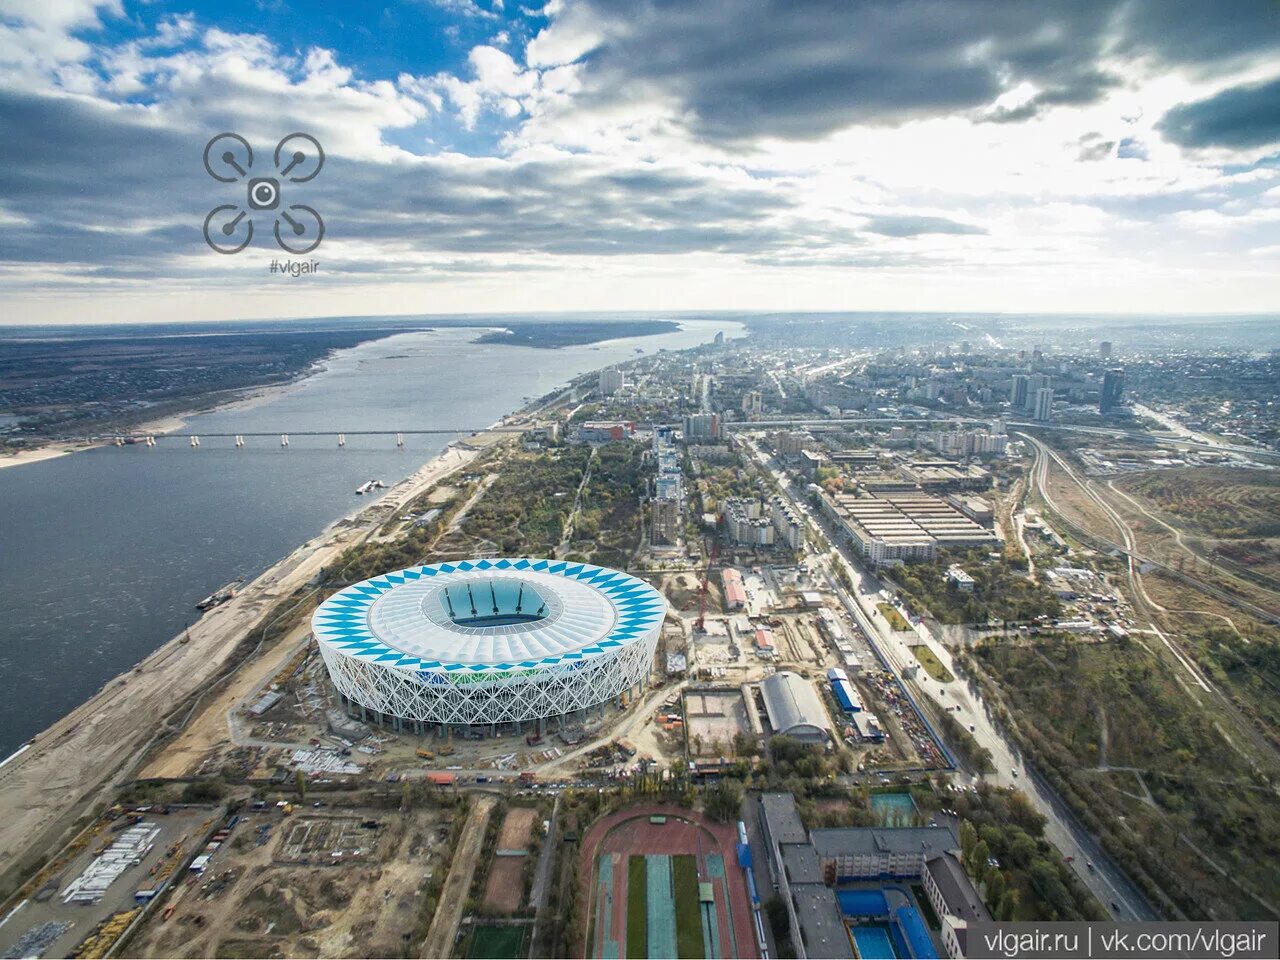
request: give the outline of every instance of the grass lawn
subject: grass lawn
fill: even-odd
[[[678,957],[682,960],[689,958],[700,960],[704,957],[704,947],[696,861],[694,855],[678,855],[673,858],[675,913]]]
[[[520,926],[480,926],[475,927],[468,955],[473,960],[516,960],[527,954],[524,941],[527,928]]]
[[[877,608],[885,618],[891,628],[896,631],[906,631],[910,629],[910,625],[897,609],[892,605],[886,602],[877,604]]]
[[[954,677],[945,667],[928,646],[924,645],[918,645],[910,647],[916,658],[926,671],[933,679],[946,683],[953,681]]]
[[[647,933],[646,929],[647,913],[647,894],[645,860],[643,855],[632,855],[628,859],[626,957],[644,959],[647,954]]]

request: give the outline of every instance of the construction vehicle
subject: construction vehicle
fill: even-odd
[[[435,753],[429,750],[420,748],[416,750],[416,755],[421,758],[427,760],[435,760]]]
[[[543,738],[542,734],[531,733],[525,737],[527,745],[532,746],[538,745],[542,742]]]

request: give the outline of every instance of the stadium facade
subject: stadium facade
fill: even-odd
[[[647,681],[666,610],[665,600],[651,585],[624,573],[584,563],[521,558],[471,560],[408,568],[346,587],[323,602],[312,617],[312,631],[331,679],[352,715],[399,730],[422,733],[457,726],[497,728],[534,722],[541,733],[548,719],[580,716],[627,693],[637,694]]]

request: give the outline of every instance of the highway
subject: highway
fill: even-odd
[[[912,632],[893,632],[875,606],[880,602],[881,583],[832,529],[828,520],[809,507],[779,463],[749,438],[746,444],[764,472],[773,477],[795,509],[815,525],[829,548],[818,559],[830,576],[832,562],[842,564],[855,588],[852,598],[833,575],[829,581],[848,612],[876,642],[898,680],[909,685],[920,700],[927,697],[940,712],[949,712],[971,731],[978,744],[991,752],[996,771],[983,777],[957,772],[957,785],[972,785],[982,781],[1021,790],[1046,819],[1045,835],[1069,861],[1078,877],[1117,920],[1157,920],[1161,917],[1102,848],[1097,839],[1077,822],[1046,782],[1030,771],[1024,771],[1016,747],[998,730],[979,694],[960,682],[939,683],[920,670],[914,671],[917,680],[905,680],[905,668],[917,664],[910,646],[924,642],[954,675],[954,662],[948,649],[919,624]]]

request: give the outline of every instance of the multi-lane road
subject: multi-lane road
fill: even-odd
[[[961,773],[956,776],[959,787],[973,785],[980,781],[1021,789],[1046,819],[1045,836],[1060,850],[1080,878],[1117,920],[1156,920],[1160,917],[1120,868],[1110,860],[1095,837],[1082,827],[1052,790],[1035,772],[1024,768],[1015,746],[1009,742],[993,721],[981,696],[962,683],[939,684],[921,670],[907,669],[918,663],[910,646],[925,643],[950,671],[955,672],[950,652],[922,624],[907,632],[893,632],[877,610],[882,585],[831,527],[827,519],[809,507],[782,466],[748,437],[746,443],[762,470],[773,477],[795,510],[819,531],[828,549],[820,551],[818,563],[830,574],[834,574],[833,563],[842,565],[855,589],[847,592],[833,575],[829,581],[852,618],[875,642],[895,676],[912,690],[917,699],[925,698],[969,729],[979,745],[991,752],[996,771],[983,777]]]

